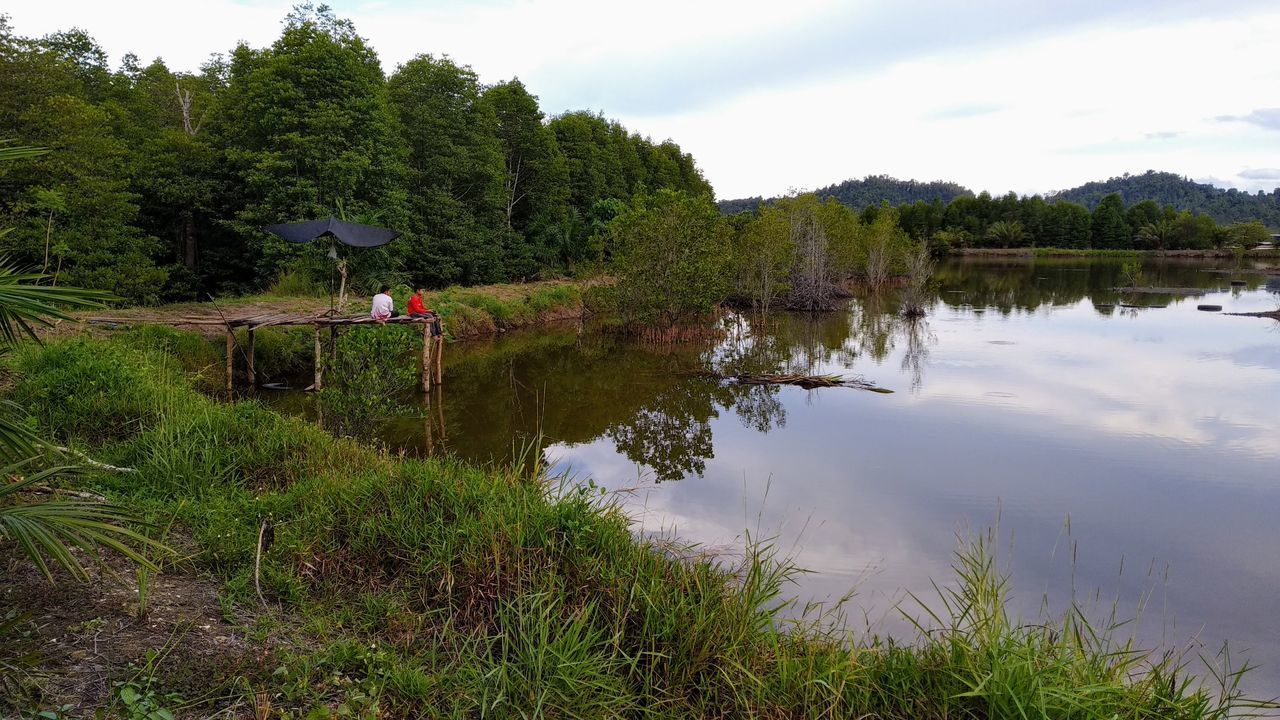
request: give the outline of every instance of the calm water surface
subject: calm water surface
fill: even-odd
[[[745,531],[771,537],[805,569],[793,592],[805,599],[835,599],[855,588],[849,614],[881,631],[902,632],[905,626],[894,608],[908,590],[928,597],[931,579],[947,581],[957,533],[998,528],[1002,558],[1012,572],[1015,610],[1036,618],[1046,595],[1055,610],[1075,596],[1132,614],[1146,598],[1139,632],[1146,646],[1196,643],[1210,656],[1229,638],[1233,654],[1263,665],[1247,683],[1256,693],[1280,694],[1280,343],[1280,323],[1197,311],[1197,303],[1221,304],[1228,311],[1270,310],[1280,304],[1280,281],[1253,274],[1213,273],[1206,264],[1150,263],[1146,270],[1150,285],[1206,288],[1204,297],[1117,296],[1118,261],[950,261],[939,268],[937,296],[925,320],[908,324],[897,317],[895,296],[855,299],[840,311],[819,316],[778,316],[767,325],[730,319],[727,339],[676,349],[645,347],[573,326],[449,346],[445,388],[424,419],[396,421],[387,431],[389,442],[421,453],[448,452],[479,460],[510,457],[513,446],[541,431],[553,466],[617,491],[643,532],[665,532],[715,548],[741,548]],[[698,369],[856,374],[893,392],[731,386],[685,374]]]

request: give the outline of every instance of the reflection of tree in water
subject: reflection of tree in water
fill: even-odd
[[[1123,297],[1113,289],[1126,283],[1121,278],[1122,260],[1113,258],[1051,258],[958,258],[942,263],[933,274],[941,287],[940,300],[953,307],[992,308],[1004,315],[1020,312],[1033,312],[1041,307],[1073,305],[1088,297],[1100,313],[1110,314]],[[1142,265],[1147,284],[1156,287],[1216,287],[1220,280],[1212,274],[1204,272],[1206,265],[1202,262],[1172,258],[1157,259],[1147,258]],[[1182,301],[1182,297],[1145,295],[1140,305],[1163,304]]]
[[[691,474],[702,475],[705,470],[706,459],[714,456],[710,420],[717,416],[713,404],[698,402],[697,398],[663,398],[641,409],[625,421],[609,428],[606,433],[613,439],[616,449],[633,461],[651,468],[658,481],[678,480]]]
[[[924,369],[929,355],[929,346],[937,342],[936,336],[932,332],[926,318],[919,317],[903,320],[902,325],[906,346],[904,350],[901,366],[903,372],[908,374],[911,379],[911,388],[913,392],[918,391],[922,387]]]

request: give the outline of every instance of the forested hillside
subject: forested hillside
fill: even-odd
[[[1049,194],[1046,199],[1071,201],[1093,209],[1109,194],[1116,193],[1129,205],[1148,199],[1160,205],[1171,205],[1177,209],[1206,214],[1220,223],[1260,221],[1272,229],[1280,230],[1280,188],[1276,188],[1270,193],[1259,192],[1255,194],[1195,182],[1187,178],[1168,172],[1148,171],[1140,175],[1126,175],[1089,183],[1071,189]]]
[[[1148,200],[1161,207],[1169,206],[1176,210],[1207,216],[1221,224],[1260,222],[1274,230],[1280,231],[1280,186],[1269,193],[1259,192],[1255,194],[1195,182],[1187,178],[1168,172],[1149,171],[1140,175],[1126,175],[1044,195],[1042,199],[1049,203],[1064,201],[1084,206],[1089,211],[1095,210],[1107,195],[1117,194],[1128,207]],[[869,176],[860,180],[849,180],[817,190],[813,193],[822,199],[833,198],[857,211],[886,202],[894,206],[940,202],[945,206],[958,198],[975,197],[975,193],[955,183],[936,181],[932,182],[904,181],[885,176]],[[753,211],[762,204],[774,202],[778,199],[758,197],[724,200],[718,203],[722,212],[730,215],[745,211]]]
[[[973,194],[970,190],[956,183],[939,181],[925,182],[913,180],[901,180],[883,175],[876,175],[857,180],[851,179],[816,190],[812,193],[822,200],[833,198],[852,209],[860,210],[870,205],[878,205],[884,202],[894,205],[939,201],[947,204],[954,198]],[[759,205],[776,200],[757,197],[722,201],[718,203],[723,213],[730,214],[746,211],[754,211]]]
[[[597,253],[587,240],[639,192],[669,189],[697,195],[712,193],[691,157],[672,141],[655,142],[595,113],[573,112],[548,119],[518,78],[487,85],[469,67],[444,56],[422,54],[385,74],[376,55],[351,23],[308,4],[292,11],[278,40],[266,49],[239,45],[192,73],[128,56],[118,69],[109,67],[106,54],[84,31],[70,30],[39,38],[22,37],[0,15],[0,142],[49,149],[47,154],[0,168],[0,228],[13,228],[0,239],[0,252],[13,263],[41,268],[60,283],[106,289],[135,302],[157,302],[266,287],[287,270],[324,275],[326,247],[288,245],[260,230],[264,224],[336,216],[389,226],[405,234],[384,250],[354,254],[355,279],[443,284],[497,282],[557,274]]]

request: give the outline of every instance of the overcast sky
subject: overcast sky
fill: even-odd
[[[1017,0],[859,2],[855,0],[718,1],[498,0],[431,2],[337,0],[331,3],[378,50],[387,71],[418,53],[445,53],[473,67],[487,83],[520,76],[548,114],[583,108],[598,110],[657,140],[672,138],[693,155],[721,198],[777,194],[871,174],[957,181],[976,190],[1043,192],[1127,172],[1167,170],[1226,187],[1269,190],[1280,185],[1280,5],[1273,1],[1087,0],[1036,3]],[[163,59],[174,69],[196,69],[210,53],[229,50],[241,39],[258,48],[272,43],[292,2],[271,0],[140,1],[42,0],[7,9],[17,34],[38,35],[75,25],[89,31],[117,61],[126,52]]]

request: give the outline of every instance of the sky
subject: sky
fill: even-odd
[[[1217,185],[1253,191],[1280,186],[1280,3],[1249,0],[1082,0],[1038,3],[1022,0],[864,2],[860,0],[650,0],[626,3],[609,0],[482,0],[476,1],[336,0],[330,4],[378,51],[387,72],[419,53],[445,54],[472,67],[489,84],[519,76],[549,115],[576,109],[596,110],[655,140],[672,139],[693,155],[720,198],[779,195],[873,174],[954,181],[978,191],[1041,193],[1122,174],[1161,169]],[[258,48],[274,41],[292,2],[272,0],[133,1],[45,0],[7,8],[15,33],[32,36],[78,25],[96,38],[116,62],[129,51],[146,61],[159,56],[174,70],[195,70],[211,53],[228,51],[240,40]]]

